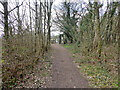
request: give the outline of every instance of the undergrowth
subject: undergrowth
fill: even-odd
[[[89,52],[88,51],[86,46],[84,45],[79,46],[79,47],[75,44],[68,44],[64,45],[64,46],[69,49],[75,59],[75,63],[77,64],[79,69],[80,69],[80,71],[83,75],[83,76],[89,80],[89,83],[90,87],[95,88],[118,88],[118,65],[117,54],[117,50],[116,46],[112,45],[106,46],[103,47],[101,58],[97,58],[97,53],[95,51]]]
[[[25,36],[21,39],[20,37],[20,39],[16,37],[17,38],[16,40],[14,36],[14,41],[11,37],[9,44],[9,47],[6,48],[5,46],[6,44],[5,40],[3,40],[2,45],[2,59],[0,63],[2,63],[2,87],[5,88],[13,88],[18,86],[21,87],[26,87],[26,86],[30,87],[27,85],[25,86],[26,81],[27,82],[31,82],[32,81],[27,81],[35,75],[35,73],[39,73],[38,78],[41,74],[41,76],[40,78],[48,76],[46,72],[47,70],[50,66],[50,60],[47,61],[48,56],[47,52],[44,53],[44,57],[42,56],[40,42],[37,42],[37,47],[36,45],[37,50],[35,53],[34,48],[34,41],[31,42],[31,38],[32,38],[35,39],[33,37],[29,38],[31,37]],[[41,82],[41,80],[39,81],[40,82]],[[33,78],[32,80],[34,80]],[[37,87],[36,85],[35,87]],[[33,87],[34,89],[34,86]]]

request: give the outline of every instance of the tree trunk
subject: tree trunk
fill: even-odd
[[[9,36],[8,21],[8,1],[4,2],[3,1],[4,13],[4,29],[5,39],[8,40]]]
[[[120,1],[118,4],[118,58],[120,61]]]
[[[95,42],[96,45],[94,45],[98,47],[97,48],[98,57],[101,57],[101,47],[102,49],[101,40],[100,30],[100,26],[99,13],[99,7],[98,2],[95,2],[95,21],[96,19],[95,24],[95,40],[96,44]]]
[[[37,44],[36,39],[37,41],[37,20],[38,16],[37,9],[37,0],[36,0],[35,9],[36,13],[35,22],[35,51],[36,53],[36,48]]]
[[[51,34],[49,33],[51,33],[50,28],[51,28],[50,24],[51,16],[51,11],[53,2],[49,2],[51,3],[48,3],[48,26],[47,24],[48,30],[48,37],[47,41],[48,45],[47,43],[48,47],[50,47],[51,38]]]
[[[31,32],[31,48],[33,52],[33,47],[32,43],[33,43],[32,33],[32,22],[31,13],[30,4],[30,0],[29,1],[29,14],[30,24],[29,28],[30,27],[29,29],[31,30],[30,34]]]

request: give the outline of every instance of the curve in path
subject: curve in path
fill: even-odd
[[[49,87],[54,88],[86,88],[90,87],[88,85],[88,81],[80,75],[80,74],[76,66],[74,65],[72,56],[67,49],[58,44],[54,44],[53,43],[52,48],[54,52],[53,53],[53,59],[52,74],[52,85]]]

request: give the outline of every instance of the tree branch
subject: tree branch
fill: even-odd
[[[22,5],[23,5],[24,0],[21,4],[21,5],[15,7],[9,11],[7,12],[9,13],[15,9],[21,6]]]
[[[30,8],[31,9],[35,12],[36,12],[32,7],[27,4],[29,3],[26,3]]]
[[[0,2],[3,6],[3,3],[4,2],[0,1]]]
[[[0,12],[1,14],[5,14],[1,11]]]
[[[0,22],[3,23],[4,23],[4,21],[0,19]]]
[[[15,23],[13,22],[17,20],[18,19],[13,19],[15,20],[9,22],[8,24]]]

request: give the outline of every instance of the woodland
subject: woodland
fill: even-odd
[[[33,0],[35,1],[30,0],[26,0],[15,2],[8,0],[4,1],[0,0],[0,7],[2,7],[0,10],[0,31],[1,35],[0,40],[1,40],[0,44],[2,44],[0,47],[1,49],[0,54],[1,52],[0,78],[2,79],[1,84],[1,88],[24,88],[22,87],[29,88],[44,88],[48,87],[47,84],[46,77],[49,78],[52,71],[50,70],[53,62],[52,57],[53,50],[51,48],[53,44],[56,44],[55,41],[58,40],[60,45],[66,48],[71,54],[74,59],[74,62],[77,67],[82,75],[88,80],[90,88],[117,88],[120,86],[119,71],[120,49],[120,2],[115,2],[108,0],[104,1],[104,2],[92,0],[88,0],[88,2],[83,1],[75,2],[66,2],[68,1],[62,2],[57,6],[53,3],[57,0]],[[58,31],[63,33],[55,36],[50,33]],[[24,84],[28,82],[30,84]]]

